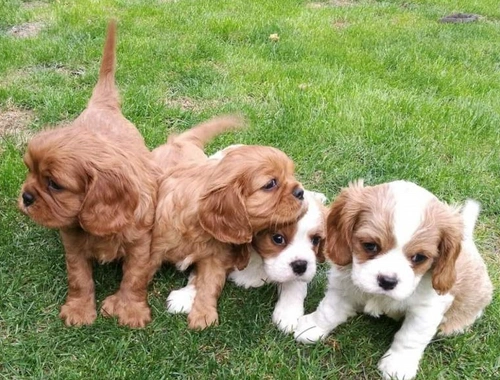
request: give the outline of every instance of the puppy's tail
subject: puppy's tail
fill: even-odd
[[[246,125],[242,117],[234,115],[228,115],[226,116],[216,117],[195,126],[182,134],[175,136],[170,136],[168,139],[168,143],[176,142],[177,143],[189,143],[193,144],[201,149],[211,140],[220,134],[225,132],[244,128]]]
[[[467,200],[462,208],[461,212],[464,225],[464,240],[471,240],[473,237],[473,233],[476,222],[481,208],[479,203],[473,200]]]
[[[107,31],[107,35],[103,50],[103,54],[100,68],[98,81],[94,89],[89,102],[89,107],[94,106],[115,109],[120,109],[120,104],[118,92],[115,82],[115,69],[116,65],[115,61],[116,41],[116,20],[111,20],[108,25]]]

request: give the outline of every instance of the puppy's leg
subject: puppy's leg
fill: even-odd
[[[188,326],[192,329],[202,330],[211,325],[218,324],[217,301],[226,280],[227,269],[220,260],[213,256],[200,260],[196,265],[196,276],[195,280],[196,294],[192,308],[188,316]]]
[[[101,309],[101,313],[105,316],[117,316],[119,324],[128,326],[134,328],[141,328],[151,321],[151,314],[150,309],[147,303],[147,287],[160,264],[149,255],[150,242],[150,238],[145,238],[126,250],[127,253],[124,260],[123,269],[123,277],[118,292],[106,298],[103,302]]]
[[[420,360],[426,347],[434,336],[443,317],[446,305],[428,304],[428,305],[416,308],[407,312],[401,329],[397,332],[390,348],[384,355],[380,361],[378,367],[385,379],[403,379],[407,380],[412,379],[416,376]]]
[[[342,289],[342,283],[338,283],[338,280],[333,272],[330,271],[328,288],[324,297],[320,303],[316,311],[312,313],[299,318],[297,327],[294,333],[294,337],[298,342],[307,343],[313,343],[324,338],[335,328],[340,324],[345,322],[350,317],[356,315],[356,311],[354,305],[349,298],[344,296]]]
[[[184,287],[177,290],[171,291],[168,297],[166,302],[167,306],[167,312],[174,314],[181,313],[187,314],[191,311],[195,296],[196,296],[196,291],[195,282],[196,276],[194,271],[192,271],[189,277],[188,284]]]
[[[66,261],[68,281],[68,293],[65,304],[62,307],[59,315],[66,325],[88,325],[93,323],[96,318],[96,310],[94,290],[94,284],[92,276],[92,260],[87,257],[84,253],[77,249],[78,246],[67,247],[66,254]]]
[[[256,253],[252,253],[248,265],[244,269],[240,270],[236,269],[231,272],[228,277],[233,282],[237,285],[246,288],[263,286],[267,281],[267,275],[263,267],[263,261],[261,257]]]
[[[307,294],[307,283],[299,281],[291,281],[279,285],[280,295],[272,316],[273,321],[281,331],[288,333],[293,332],[297,326],[298,320],[304,313],[304,301]]]

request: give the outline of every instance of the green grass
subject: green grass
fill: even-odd
[[[483,204],[476,239],[495,285],[499,287],[500,181],[500,8],[497,0],[331,1],[312,4],[305,0],[186,0],[54,1],[27,3],[15,0],[0,0],[0,116],[6,109],[33,112],[25,132],[7,133],[0,142],[0,378],[134,378],[138,379],[181,378],[377,379],[376,363],[389,346],[398,324],[388,319],[360,316],[339,327],[325,342],[310,347],[296,344],[292,337],[281,334],[270,321],[277,294],[272,286],[248,292],[229,284],[222,294],[219,308],[221,325],[199,333],[187,330],[185,317],[167,315],[163,302],[170,291],[185,284],[186,276],[166,266],[156,275],[149,296],[154,321],[144,330],[130,330],[100,316],[91,327],[65,328],[57,316],[67,289],[62,247],[57,232],[38,227],[16,210],[16,199],[26,171],[21,160],[25,145],[18,135],[73,119],[82,111],[95,84],[107,19],[114,16],[119,20],[118,79],[125,115],[139,127],[151,149],[163,142],[169,131],[183,129],[214,115],[235,111],[244,113],[252,123],[250,130],[221,137],[208,147],[211,153],[231,143],[264,144],[279,147],[295,160],[298,176],[308,188],[325,192],[331,199],[350,181],[362,176],[369,185],[400,178],[415,181],[450,203],[475,198]],[[497,292],[494,301],[471,331],[456,337],[437,339],[426,349],[418,379],[495,379],[500,377],[500,300]],[[98,301],[116,290],[120,277],[120,267],[116,264],[95,267],[95,276]],[[326,267],[322,268],[311,286],[306,309],[312,312],[323,296]],[[455,25],[437,23],[438,18],[457,11],[483,15],[478,23]],[[30,22],[43,23],[40,33],[30,38],[15,38],[8,33],[12,26]],[[279,42],[268,40],[271,33],[279,33]]]

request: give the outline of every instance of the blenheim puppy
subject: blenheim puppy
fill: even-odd
[[[479,211],[479,205],[473,201],[467,201],[461,211],[441,202],[430,192],[410,182],[397,181],[372,187],[363,187],[361,182],[343,190],[332,206],[327,219],[327,238],[325,254],[333,263],[325,296],[315,312],[300,318],[295,334],[297,340],[306,343],[314,342],[327,336],[334,328],[359,312],[377,316],[384,314],[392,318],[404,317],[404,321],[391,346],[378,364],[384,378],[411,379],[415,377],[424,350],[438,330],[445,335],[461,332],[479,317],[492,298],[492,286],[484,263],[473,241],[473,230]]]
[[[305,190],[304,197],[308,204],[307,213],[297,221],[277,228],[273,227],[257,233],[253,239],[250,248],[250,261],[247,267],[242,270],[235,269],[228,277],[238,285],[246,288],[253,287],[259,287],[267,283],[274,283],[278,284],[279,297],[272,316],[273,321],[282,332],[292,332],[297,326],[298,318],[304,314],[304,303],[307,293],[307,286],[316,273],[317,261],[324,262],[323,251],[323,245],[326,233],[326,208],[322,205],[326,199],[325,195]]]
[[[65,251],[69,287],[66,302],[61,308],[60,316],[67,325],[89,325],[96,319],[96,308],[92,267],[94,259],[102,263],[123,258],[123,277],[119,291],[104,300],[101,311],[104,316],[117,316],[120,324],[141,328],[151,319],[146,297],[147,284],[154,272],[150,262],[151,231],[154,219],[157,185],[156,167],[140,133],[121,113],[117,89],[114,81],[115,65],[116,23],[110,22],[98,80],[86,109],[68,126],[41,132],[30,141],[24,159],[29,172],[21,191],[18,208],[36,222],[46,227],[59,229]]]
[[[245,269],[241,270],[236,269],[229,274],[229,278],[238,285],[246,288],[259,287],[267,283],[277,283],[279,288],[279,298],[274,310],[272,319],[279,329],[285,332],[291,332],[296,328],[298,319],[304,314],[304,301],[307,294],[307,285],[313,278],[316,272],[317,261],[323,261],[322,248],[326,231],[326,207],[322,206],[326,199],[325,195],[305,190],[304,198],[308,205],[306,213],[297,221],[282,226],[274,227],[258,232],[247,247],[250,251],[250,258],[249,263]],[[195,276],[191,274],[188,286],[171,292],[167,300],[167,310],[171,313],[190,313],[196,292],[194,285]]]
[[[237,246],[249,244],[254,234],[269,227],[294,221],[305,212],[304,191],[294,176],[294,163],[279,149],[261,146],[240,146],[232,149],[220,160],[209,159],[203,152],[204,144],[218,134],[235,127],[239,122],[233,118],[227,117],[212,120],[175,137],[170,137],[167,143],[153,151],[157,163],[163,167],[165,172],[160,181],[155,227],[153,231],[152,254],[155,260],[172,262],[182,271],[193,265],[196,276],[192,277],[191,284],[196,293],[188,317],[189,328],[201,329],[218,322],[217,301],[229,271],[247,266],[250,252]]]

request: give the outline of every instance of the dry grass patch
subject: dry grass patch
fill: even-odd
[[[40,22],[33,22],[29,23],[25,23],[20,25],[13,26],[7,33],[9,35],[18,38],[29,38],[37,36],[44,26],[44,23]]]
[[[0,78],[0,85],[7,86],[24,83],[34,86],[35,82],[30,78],[33,74],[40,73],[48,73],[53,72],[58,74],[62,76],[71,77],[83,76],[86,72],[84,68],[74,68],[68,67],[58,63],[54,63],[54,64],[30,66],[15,70],[13,70],[6,75]]]
[[[211,108],[211,109],[219,107],[225,104],[227,102],[220,100],[196,100],[189,97],[181,97],[173,98],[169,97],[166,99],[164,104],[169,108],[175,108],[180,109],[183,111],[200,112],[206,109]]]
[[[352,0],[329,0],[331,1],[323,2],[313,2],[306,4],[306,7],[309,8],[315,9],[327,7],[345,7],[354,6],[360,4],[356,1]]]
[[[34,10],[48,5],[47,3],[40,1],[33,1],[29,2],[23,2],[21,6],[23,8],[21,9],[30,10]]]
[[[11,105],[5,109],[0,111],[0,154],[2,151],[2,142],[8,139],[14,143],[17,149],[22,147],[29,139],[32,135],[29,126],[35,118],[33,111],[22,109]]]

